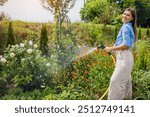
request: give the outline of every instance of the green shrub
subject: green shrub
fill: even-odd
[[[103,35],[99,32],[101,31],[100,28],[101,27],[99,27],[95,24],[92,25],[91,23],[91,26],[89,28],[89,33],[90,41],[89,39],[90,44],[92,47],[95,46],[96,43],[100,43],[101,40],[102,42],[101,36]]]
[[[134,69],[132,74],[133,80],[133,99],[138,100],[142,100],[140,99],[145,100],[149,100],[150,98],[150,71],[141,70],[137,69]]]
[[[3,96],[6,92],[7,88],[6,87],[6,80],[4,78],[0,77],[0,96]]]
[[[142,37],[142,32],[140,28],[139,27],[138,35],[138,39],[141,39]]]
[[[146,33],[147,37],[150,37],[150,32],[148,27]]]
[[[60,94],[59,99],[61,98],[64,99],[99,99],[109,86],[109,82],[112,72],[113,72],[114,64],[112,61],[111,57],[106,54],[108,53],[103,53],[103,49],[102,51],[95,51],[95,52],[80,58],[76,60],[72,63],[72,69],[70,69],[71,71],[66,75],[66,79],[67,77],[69,83],[68,83],[67,87],[63,88],[63,92]]]
[[[15,43],[15,39],[12,25],[12,22],[9,22],[8,35],[7,46],[10,45],[14,45]]]
[[[47,87],[44,89],[35,89],[32,91],[25,91],[20,88],[18,88],[14,87],[14,88],[9,89],[5,95],[0,97],[0,99],[5,100],[40,100],[44,99],[44,97],[48,95],[53,93],[53,89],[49,88],[51,87]]]
[[[136,51],[135,49],[136,56],[134,57],[136,57],[135,61],[136,63],[136,67],[139,69],[147,70],[150,69],[149,65],[150,67],[150,55],[149,57],[150,53],[149,55],[150,47],[150,43],[147,41],[143,40],[139,40],[136,44]]]
[[[6,47],[6,43],[7,37],[8,37],[6,28],[4,27],[0,24],[0,55],[2,55],[4,50]]]
[[[14,85],[22,88],[25,90],[31,90],[35,88],[39,88],[44,86],[44,88],[47,83],[51,83],[52,79],[51,74],[51,65],[50,61],[46,57],[42,57],[41,55],[41,51],[39,51],[37,46],[35,43],[34,45],[32,41],[25,41],[25,43],[20,43],[20,45],[17,45],[9,46],[6,50],[4,54],[1,59],[1,61],[0,63],[3,69],[1,73],[5,79],[6,77],[9,83],[10,82],[14,83]]]
[[[42,55],[48,56],[48,40],[47,29],[46,25],[43,25],[41,31],[40,44],[40,49],[39,47],[40,51],[41,49]]]
[[[118,34],[118,29],[116,25],[115,29],[114,38],[115,40]]]

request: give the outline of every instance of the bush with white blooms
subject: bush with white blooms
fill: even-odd
[[[5,51],[3,57],[1,54],[0,59],[0,64],[2,68],[1,74],[3,78],[6,78],[8,82],[12,83],[15,87],[16,86],[23,88],[25,90],[31,90],[36,88],[40,88],[46,85],[51,83],[52,79],[51,70],[51,62],[49,58],[45,58],[47,57],[41,55],[41,51],[38,49],[38,45],[33,43],[33,41],[29,40],[31,41],[26,41],[23,43],[18,44],[7,47]]]

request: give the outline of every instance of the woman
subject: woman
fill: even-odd
[[[136,11],[132,8],[128,8],[123,12],[122,19],[123,24],[120,30],[116,39],[116,41],[113,47],[107,47],[104,49],[108,52],[109,52],[113,51],[116,55],[116,64],[115,69],[112,75],[110,82],[108,97],[108,100],[117,100],[128,99],[132,99],[132,84],[131,75],[133,63],[133,58],[132,54],[130,50],[133,46],[134,48],[134,41],[135,43],[137,33],[136,28]]]

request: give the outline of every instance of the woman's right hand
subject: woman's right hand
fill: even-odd
[[[111,52],[115,49],[112,47],[105,47],[104,50],[108,52]]]

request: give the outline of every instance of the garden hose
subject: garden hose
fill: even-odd
[[[101,100],[105,97],[109,90],[109,86],[106,91],[105,90],[104,94],[98,99]],[[113,61],[114,65],[116,63],[115,59],[111,53],[112,52],[108,52],[108,53],[111,57]],[[99,46],[98,47],[99,50],[100,48],[103,49],[106,47],[103,45],[101,45]]]

